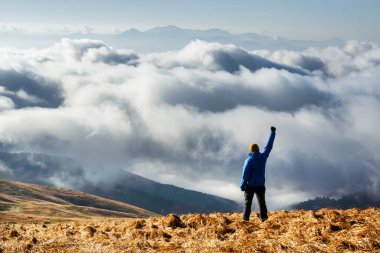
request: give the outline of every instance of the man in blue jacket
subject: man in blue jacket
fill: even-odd
[[[260,211],[260,218],[263,222],[268,219],[267,210],[265,199],[265,168],[267,159],[272,149],[276,133],[276,128],[272,126],[271,129],[271,133],[267,144],[265,148],[263,153],[260,153],[259,145],[255,144],[250,144],[250,150],[249,157],[245,161],[243,168],[242,178],[240,185],[241,190],[244,191],[245,201],[245,208],[243,218],[246,221],[248,221],[250,216],[251,210],[252,200],[255,193],[259,205]]]

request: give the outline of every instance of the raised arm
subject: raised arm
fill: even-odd
[[[271,133],[268,141],[266,147],[265,145],[264,151],[263,153],[265,157],[268,157],[272,149],[276,133],[276,128],[272,126],[271,129]]]

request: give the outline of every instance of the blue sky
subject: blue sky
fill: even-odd
[[[59,30],[66,29],[72,31],[78,30],[86,26],[94,28],[94,32],[116,32],[134,27],[144,30],[155,26],[172,25],[189,28],[221,28],[235,33],[250,32],[304,39],[326,39],[335,37],[350,39],[380,41],[380,33],[376,32],[380,24],[380,0],[281,0],[252,1],[236,0],[210,0],[206,1],[196,0],[189,1],[179,0],[173,0],[149,1],[145,0],[131,1],[68,0],[64,1],[50,0],[37,0],[33,1],[19,0],[6,0],[0,2],[0,27],[14,27],[23,28],[30,31],[37,31],[42,29]]]

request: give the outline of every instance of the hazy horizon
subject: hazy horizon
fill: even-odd
[[[98,0],[92,1],[86,0],[82,1],[68,0],[63,2],[42,0],[34,1],[15,0],[11,1],[7,0],[0,3],[0,30],[11,31],[40,31],[48,32],[57,31],[66,32],[70,31],[75,32],[79,31],[101,33],[112,33],[133,28],[144,30],[158,26],[175,25],[183,28],[198,29],[218,28],[233,33],[242,33],[251,32],[273,36],[287,37],[292,39],[323,40],[334,38],[340,38],[344,40],[356,40],[380,42],[380,35],[375,32],[380,24],[380,2],[372,0],[344,0],[328,0],[308,1],[300,0],[284,1],[278,0],[260,1],[256,0],[247,2],[242,0],[232,1],[224,0],[220,1],[177,1],[173,0],[151,1],[129,1],[115,0],[106,2]]]

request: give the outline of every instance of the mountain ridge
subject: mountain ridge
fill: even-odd
[[[276,50],[285,49],[298,51],[311,47],[340,46],[344,44],[343,40],[335,38],[326,40],[317,41],[297,39],[290,39],[278,36],[265,35],[252,32],[240,33],[231,33],[225,30],[217,28],[203,29],[195,29],[183,28],[171,25],[165,26],[156,26],[143,31],[135,28],[131,28],[127,30],[116,33],[96,33],[76,32],[65,34],[41,34],[37,35],[18,33],[10,33],[0,32],[3,38],[0,42],[0,46],[21,46],[20,41],[28,41],[28,45],[38,46],[50,46],[63,38],[78,39],[88,39],[101,40],[110,45],[117,48],[127,49],[131,49],[139,53],[143,53],[162,52],[170,50],[178,50],[187,45],[190,41],[198,39],[210,42],[217,42],[225,44],[234,44],[249,50]]]
[[[379,199],[364,192],[355,193],[343,196],[339,198],[323,197],[318,197],[311,199],[292,205],[292,209],[316,210],[323,208],[349,209],[352,208],[361,208],[380,207],[380,199]]]
[[[90,181],[85,175],[86,168],[84,168],[73,159],[45,154],[0,152],[0,176],[8,179],[50,186],[57,186],[56,182],[65,184],[65,188],[69,188],[117,201],[124,202],[133,205],[161,214],[175,213],[180,214],[194,212],[200,213],[202,212],[207,213],[219,211],[229,212],[241,210],[241,205],[234,201],[220,197],[200,192],[185,189],[172,185],[162,184],[127,171],[120,171],[117,177],[99,182]]]
[[[90,184],[84,186],[83,191],[107,198],[136,205],[160,214],[165,214],[174,213],[178,214],[193,213],[230,212],[241,210],[241,205],[234,201],[214,195],[182,188],[173,185],[160,183],[126,171],[123,178],[122,174],[119,179],[111,184],[101,186]]]

